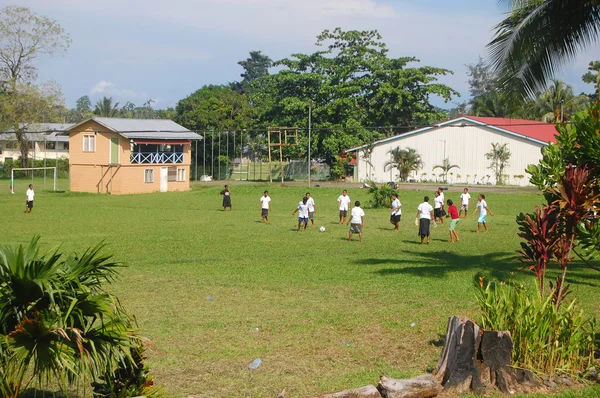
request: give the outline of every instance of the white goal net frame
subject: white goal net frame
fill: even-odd
[[[33,171],[36,170],[44,170],[53,169],[53,190],[56,191],[57,187],[57,167],[55,166],[53,167],[42,167],[20,168],[12,168],[11,171],[11,194],[14,194],[14,171],[27,171],[31,170],[32,172],[32,179],[33,177]]]

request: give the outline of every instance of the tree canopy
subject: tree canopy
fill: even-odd
[[[37,74],[37,68],[33,62],[41,55],[47,55],[52,56],[58,54],[66,53],[71,41],[69,36],[57,22],[49,18],[33,13],[29,8],[16,6],[8,6],[0,11],[0,82],[15,80],[30,82],[35,81]]]

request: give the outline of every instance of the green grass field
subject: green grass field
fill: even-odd
[[[231,184],[234,212],[222,212],[220,186],[196,187],[191,192],[117,196],[47,192],[37,188],[33,214],[24,214],[26,184],[17,184],[14,195],[0,193],[3,225],[0,242],[11,244],[26,243],[38,233],[46,250],[60,245],[65,252],[80,252],[104,239],[115,258],[128,266],[112,289],[136,318],[143,334],[150,339],[149,362],[157,384],[163,385],[168,396],[274,397],[285,387],[289,397],[305,396],[376,383],[381,372],[397,378],[415,376],[436,366],[448,317],[457,314],[476,317],[475,284],[479,276],[504,280],[514,271],[516,279],[530,280],[528,272],[518,270],[515,252],[519,244],[514,216],[543,202],[541,195],[530,193],[508,194],[485,192],[495,217],[488,217],[490,234],[476,234],[476,216],[461,221],[458,227],[461,242],[450,245],[446,224],[433,230],[431,245],[419,245],[413,218],[425,192],[399,191],[404,213],[399,232],[392,232],[388,210],[366,210],[364,243],[347,242],[348,227],[337,225],[336,201],[341,188],[311,188],[317,207],[316,224],[327,228],[323,234],[317,228],[296,232],[296,217],[291,214],[307,188]],[[567,276],[581,305],[591,315],[600,315],[599,273],[574,266]],[[259,197],[268,187],[272,200],[271,225],[261,225]],[[351,200],[369,201],[368,191],[349,187]],[[257,371],[248,370],[248,365],[259,356],[263,362]],[[446,197],[458,201],[459,188],[447,192]],[[599,388],[590,388],[582,396],[600,396]]]

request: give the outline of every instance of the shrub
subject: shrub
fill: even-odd
[[[104,290],[105,285],[113,281],[121,264],[111,261],[111,256],[102,254],[103,244],[88,249],[81,255],[64,256],[58,250],[41,255],[38,248],[39,237],[34,237],[27,247],[0,247],[0,394],[6,398],[16,397],[27,384],[24,380],[25,374],[39,385],[48,384],[51,379],[60,382],[62,388],[84,381],[96,380],[118,364],[131,364],[135,362],[130,349],[139,345],[139,337],[133,327],[133,322],[121,306],[118,299]]]
[[[367,184],[370,186],[369,191],[372,197],[368,204],[370,208],[387,208],[391,207],[391,203],[392,201],[391,196],[394,191],[389,184],[384,184],[379,188],[376,183],[370,180]]]
[[[510,332],[514,343],[513,362],[515,366],[546,374],[561,373],[576,374],[585,370],[594,361],[595,335],[595,319],[586,318],[573,300],[568,306],[564,305],[557,309],[553,302],[553,294],[543,298],[536,283],[529,286],[489,282],[476,297],[482,313],[480,323],[483,328],[494,330],[505,330]]]

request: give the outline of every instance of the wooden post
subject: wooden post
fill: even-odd
[[[269,180],[271,184],[272,182],[272,167],[271,160],[272,162],[271,151],[271,129],[269,128],[267,129],[268,137],[268,150],[269,170]]]

